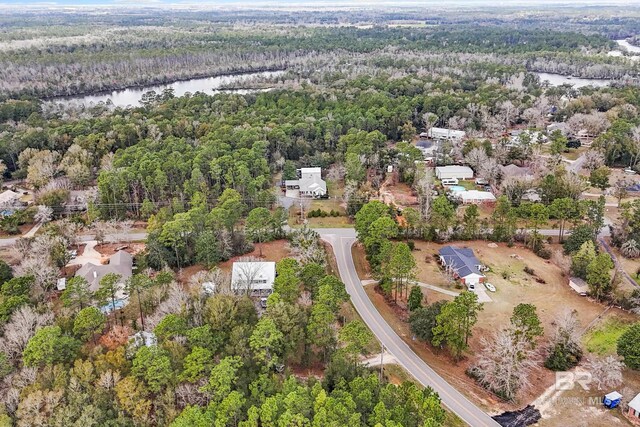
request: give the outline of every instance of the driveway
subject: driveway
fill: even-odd
[[[97,241],[93,240],[87,242],[82,255],[78,256],[70,261],[67,265],[84,265],[88,263],[92,263],[98,265],[102,264],[102,256],[95,248]]]

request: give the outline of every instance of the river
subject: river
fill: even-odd
[[[579,88],[591,85],[595,87],[604,87],[609,86],[612,80],[608,79],[595,79],[581,78],[551,73],[540,73],[536,73],[539,77],[541,82],[548,81],[551,86],[559,86],[565,84],[571,85],[575,88]]]
[[[626,48],[626,49],[629,53],[640,54],[640,47],[632,45],[625,40],[616,40],[619,46]]]
[[[552,73],[536,73],[540,78],[541,81],[548,81],[551,86],[557,86],[565,84],[569,84],[576,88],[579,88],[591,85],[595,87],[605,87],[610,85],[613,80],[609,79],[596,79],[582,78]],[[640,59],[640,47],[629,44],[626,40],[616,40],[616,44],[623,49],[621,50],[615,50],[608,52],[608,56],[614,56],[619,57],[623,56],[623,50],[625,50],[631,54],[626,57],[632,60],[636,60]]]
[[[228,89],[220,89],[220,87],[236,83],[242,83],[255,78],[269,78],[281,75],[286,71],[266,71],[261,72],[192,79],[188,80],[172,82],[167,84],[117,90],[107,93],[58,98],[51,99],[50,102],[61,103],[65,105],[86,106],[93,105],[110,100],[114,107],[139,106],[143,94],[150,91],[154,91],[159,94],[168,88],[172,88],[176,97],[182,96],[189,92],[190,93],[201,92],[209,94],[213,94],[228,91]],[[240,89],[231,91],[241,94],[263,90],[265,89]]]

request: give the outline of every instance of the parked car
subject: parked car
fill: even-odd
[[[467,285],[469,291],[474,291],[476,288],[474,283],[470,283],[468,284]]]
[[[627,174],[633,175],[637,173],[636,172],[635,170],[630,168],[626,168],[625,170],[624,168],[624,173]]]
[[[485,283],[485,287],[490,291],[492,292],[496,292],[496,290],[495,286],[490,283]]]
[[[489,183],[486,179],[482,178],[476,178],[475,180],[475,184],[478,185],[488,185]]]
[[[70,259],[75,259],[77,256],[77,250],[71,250],[69,251]]]

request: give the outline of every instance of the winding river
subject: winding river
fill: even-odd
[[[66,106],[87,106],[95,105],[101,102],[107,103],[110,99],[112,105],[116,107],[139,106],[143,94],[147,92],[154,91],[159,94],[168,88],[173,89],[175,97],[183,96],[187,93],[204,92],[202,93],[213,94],[228,91],[242,94],[268,89],[219,89],[237,83],[243,83],[256,78],[269,78],[278,76],[284,74],[286,71],[265,71],[261,72],[219,76],[215,77],[199,78],[174,82],[166,84],[117,90],[107,93],[57,98],[49,100],[55,103],[61,103]]]

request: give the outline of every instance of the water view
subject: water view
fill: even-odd
[[[116,107],[139,106],[143,94],[150,91],[161,93],[168,88],[173,89],[175,97],[182,96],[188,93],[202,92],[209,94],[219,93],[225,91],[232,91],[242,94],[266,89],[219,89],[234,83],[243,83],[256,78],[271,78],[282,74],[286,71],[266,71],[262,72],[202,78],[198,78],[182,81],[178,81],[167,84],[117,90],[107,93],[59,98],[52,99],[53,102],[79,106],[82,105],[88,106],[110,101]]]

